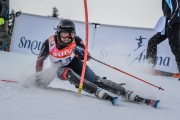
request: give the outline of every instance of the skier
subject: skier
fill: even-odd
[[[82,70],[83,65],[84,49],[85,47],[81,38],[77,36],[76,35],[75,25],[71,20],[67,19],[62,19],[64,20],[61,20],[58,26],[57,26],[55,35],[50,36],[43,44],[39,55],[37,59],[36,66],[36,78],[34,83],[35,85],[40,87],[44,87],[48,86],[50,82],[56,77],[51,74],[53,76],[51,80],[47,82],[42,76],[44,75],[42,69],[43,71],[43,64],[45,59],[49,56],[50,60],[51,60],[52,64],[57,71],[57,75],[60,79],[64,80],[68,80],[70,83],[74,84],[76,88],[79,86],[80,78]],[[83,88],[83,90],[87,92],[96,96],[101,99],[109,100],[111,101],[113,105],[115,105],[119,104],[120,95],[121,96],[131,101],[138,103],[144,103],[151,106],[156,108],[157,104],[160,100],[152,100],[143,98],[139,96],[132,91],[126,90],[122,85],[109,80],[107,80],[98,76],[91,70],[89,66],[86,66],[85,78]]]

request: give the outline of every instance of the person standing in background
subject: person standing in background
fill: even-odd
[[[8,27],[9,11],[9,0],[0,0],[0,50],[9,51],[10,41],[10,37],[8,33]]]
[[[176,61],[179,72],[179,73],[176,74],[172,76],[175,77],[180,77],[180,6],[180,0],[162,0],[162,8],[165,19],[166,17],[166,22],[164,27],[165,31],[164,35],[162,32],[158,32],[151,38],[150,39],[148,43],[147,51],[146,56],[147,61],[154,66],[156,64],[157,60],[157,45],[162,42],[168,38],[169,40],[169,44],[172,52],[175,56]]]

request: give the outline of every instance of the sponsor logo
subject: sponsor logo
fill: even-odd
[[[70,55],[73,51],[73,49],[67,49],[53,53],[53,56],[56,57],[62,57]]]
[[[42,44],[43,43],[36,40],[28,40],[27,38],[23,37],[20,38],[20,43],[18,45],[19,48],[23,49],[27,49],[31,51],[31,53],[36,54],[34,55],[38,55],[40,51]]]
[[[128,59],[130,60],[130,64],[136,62],[140,63],[144,63],[145,59],[146,61],[146,56],[147,46],[146,46],[143,44],[145,40],[147,42],[149,39],[145,37],[140,36],[134,39],[137,41],[137,48],[133,50],[133,52],[129,54],[129,58]],[[157,56],[156,65],[162,66],[166,66],[168,67],[170,66],[170,62],[171,58],[169,57]]]

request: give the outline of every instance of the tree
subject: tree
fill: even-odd
[[[58,13],[58,9],[55,7],[53,7],[53,10],[52,17],[54,17],[58,18],[59,14]]]

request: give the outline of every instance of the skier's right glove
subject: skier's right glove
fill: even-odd
[[[44,85],[42,81],[43,79],[43,77],[42,72],[37,72],[35,76],[35,78],[34,85],[38,87],[40,87]]]
[[[5,21],[3,17],[0,17],[0,26],[5,24]]]

